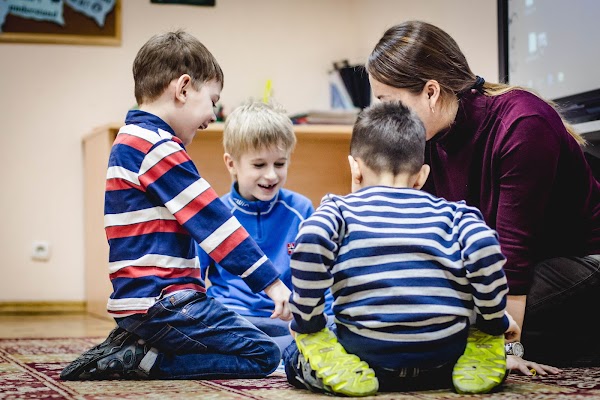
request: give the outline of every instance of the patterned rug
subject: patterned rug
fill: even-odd
[[[101,381],[63,382],[58,378],[63,367],[86,350],[105,338],[69,338],[65,339],[0,339],[0,399],[92,399],[97,400],[120,399],[178,399],[239,400],[243,399],[272,400],[282,399],[303,400],[333,398],[294,388],[288,384],[283,373],[277,372],[268,378],[255,380],[173,381]],[[514,400],[534,400],[557,399],[574,400],[600,398],[600,368],[590,369],[567,369],[559,376],[539,377],[526,377],[518,375],[510,375],[502,390],[493,394],[473,396],[459,395],[450,391],[436,391],[397,393],[382,393],[364,399],[393,400],[424,399],[432,400],[445,399],[472,399],[476,398]]]

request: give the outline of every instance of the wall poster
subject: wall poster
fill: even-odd
[[[121,44],[121,0],[0,0],[0,42],[43,43],[117,46]]]

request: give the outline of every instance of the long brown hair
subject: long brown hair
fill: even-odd
[[[472,72],[464,55],[457,43],[451,36],[441,29],[428,23],[420,21],[407,21],[390,28],[386,31],[373,50],[366,64],[367,72],[376,80],[391,87],[407,89],[415,94],[421,92],[426,82],[433,79],[440,84],[442,105],[446,104],[460,94],[474,87],[477,81],[477,76]],[[486,96],[497,96],[512,90],[524,90],[532,93],[553,107],[560,115],[560,111],[555,103],[543,98],[533,91],[523,87],[498,83],[484,82],[480,89]],[[561,115],[565,128],[576,140],[579,144],[584,145],[585,141]]]

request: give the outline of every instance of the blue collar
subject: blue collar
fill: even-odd
[[[274,197],[274,198],[268,201],[260,201],[262,200],[251,201],[247,200],[240,195],[237,189],[237,182],[234,182],[231,187],[230,196],[230,201],[236,205],[240,209],[246,212],[266,214],[272,209],[274,205],[278,200],[279,195],[279,191]]]
[[[157,128],[166,131],[170,133],[175,137],[176,135],[172,127],[159,117],[155,115],[148,112],[136,109],[128,110],[125,120],[126,125],[138,125],[143,127],[152,131],[157,131]]]

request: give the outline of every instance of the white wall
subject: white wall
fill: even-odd
[[[51,301],[84,299],[83,186],[81,139],[95,127],[122,120],[128,108],[134,104],[131,64],[139,47],[153,34],[182,27],[195,35],[212,51],[224,70],[226,80],[221,101],[228,110],[250,97],[261,98],[266,79],[273,80],[273,96],[292,113],[329,106],[327,75],[333,62],[345,58],[358,63],[364,62],[373,46],[387,27],[407,19],[422,19],[438,25],[453,35],[469,59],[473,71],[491,80],[497,80],[496,0],[251,0],[216,0],[216,7],[151,4],[149,0],[124,0],[122,6],[122,43],[119,47],[0,43],[0,163],[0,205],[2,212],[0,228],[0,301]],[[46,262],[32,261],[29,255],[34,240],[48,240],[51,244],[51,259]]]

